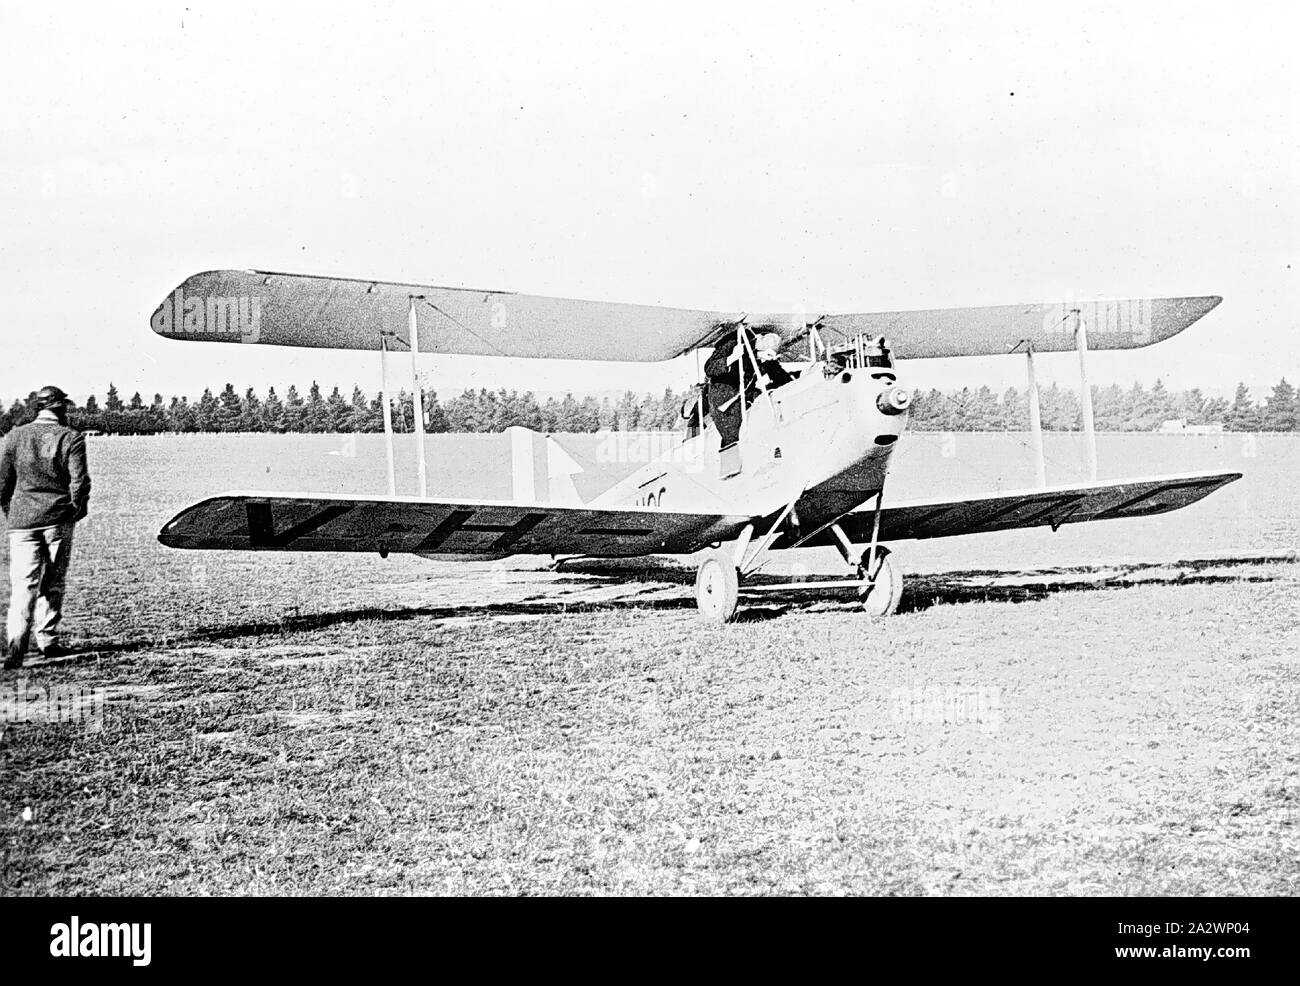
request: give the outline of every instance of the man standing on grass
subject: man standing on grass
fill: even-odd
[[[21,668],[35,620],[36,646],[46,658],[68,653],[57,641],[63,594],[72,547],[74,524],[86,516],[91,486],[82,434],[67,426],[68,397],[61,389],[47,385],[36,394],[37,420],[12,430],[0,445],[0,509],[5,514],[9,535],[12,593],[8,614],[4,669]]]

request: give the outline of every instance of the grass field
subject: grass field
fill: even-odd
[[[1272,435],[1244,447],[1239,437],[1103,436],[1102,462],[1126,474],[1219,466],[1246,472],[1245,480],[1158,525],[1124,522],[906,546],[899,556],[913,576],[899,617],[874,623],[842,599],[778,597],[726,628],[696,622],[685,575],[669,567],[614,575],[596,565],[556,574],[528,564],[455,566],[404,559],[228,555],[166,551],[152,540],[169,513],[207,492],[229,488],[374,490],[375,445],[320,438],[95,441],[90,449],[97,488],[95,518],[80,530],[67,630],[89,653],[0,678],[0,891],[6,894],[453,893],[876,893],[1295,894],[1300,887],[1299,567],[1275,554],[1295,549],[1297,442]],[[938,436],[919,436],[911,462],[900,461],[900,486],[968,481],[998,461],[996,484],[1023,485],[1006,436],[959,436],[955,457]],[[478,438],[434,484],[499,485],[492,442]],[[593,471],[626,468],[575,442]]]

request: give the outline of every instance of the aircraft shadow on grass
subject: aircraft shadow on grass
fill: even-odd
[[[533,616],[629,611],[670,611],[695,609],[693,593],[662,594],[693,582],[693,574],[681,568],[640,566],[636,569],[588,574],[568,568],[571,577],[539,587],[542,592],[554,585],[597,588],[620,584],[643,584],[645,588],[626,597],[603,600],[576,600],[542,595],[514,602],[396,608],[367,607],[202,628],[165,642],[135,641],[98,647],[45,664],[77,662],[98,656],[266,635],[307,632],[365,621],[439,620],[470,617]],[[1018,570],[978,569],[914,575],[909,580],[898,611],[916,613],[940,606],[982,602],[1032,603],[1065,593],[1106,592],[1147,585],[1219,585],[1274,582],[1281,577],[1276,571],[1263,571],[1263,566],[1296,561],[1294,556],[1254,556],[1097,566],[1052,567]],[[857,610],[852,590],[775,591],[745,602],[735,622],[743,625],[810,610],[852,612]],[[1222,569],[1256,567],[1258,572],[1225,574]],[[754,581],[782,582],[783,576],[759,576]]]

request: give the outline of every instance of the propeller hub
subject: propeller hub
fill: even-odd
[[[910,405],[911,399],[911,393],[904,388],[894,385],[888,385],[878,396],[876,402],[878,409],[883,413],[889,415],[897,415],[906,411]]]

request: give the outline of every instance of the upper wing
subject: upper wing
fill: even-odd
[[[408,345],[410,298],[416,297],[420,352],[486,356],[643,361],[666,360],[715,340],[720,327],[740,321],[756,331],[777,331],[797,350],[810,322],[803,314],[721,312],[553,298],[496,291],[266,272],[224,270],[194,274],[163,299],[150,320],[154,331],[169,338],[339,349],[378,349],[385,338],[390,347]],[[823,316],[815,322],[825,342],[833,344],[861,332],[888,337],[901,358],[1002,354],[1028,342],[1039,352],[1074,348],[1074,311],[1085,321],[1092,349],[1121,349],[1149,345],[1183,330],[1221,301],[1215,297],[1079,303],[1070,305],[1046,304]]]
[[[403,552],[426,554],[494,555],[525,554],[585,554],[605,556],[633,556],[658,552],[688,553],[713,542],[733,538],[750,518],[660,511],[649,507],[607,510],[500,502],[470,502],[398,497],[356,497],[319,494],[228,493],[205,500],[183,510],[163,527],[157,538],[168,547],[243,550]]]
[[[405,349],[409,334],[409,300],[416,295],[420,351],[429,353],[622,361],[666,360],[691,349],[724,322],[737,320],[739,314],[552,298],[495,291],[261,272],[228,270],[199,273],[187,279],[159,304],[150,321],[155,332],[170,338],[324,348],[377,350],[386,335],[389,348]]]
[[[881,313],[827,315],[817,323],[823,341],[832,346],[859,333],[886,336],[899,358],[930,358],[1005,354],[1029,344],[1037,352],[1073,350],[1076,346],[1074,330],[1079,319],[1085,324],[1089,349],[1110,350],[1137,348],[1153,344],[1181,332],[1219,304],[1220,296],[1033,304]]]
[[[1042,526],[1058,527],[1067,524],[1108,519],[1141,517],[1167,512],[1189,505],[1242,476],[1238,473],[1201,473],[1059,487],[1048,489],[983,495],[954,501],[918,501],[885,507],[881,519],[880,541],[934,538]],[[871,510],[858,510],[839,521],[843,530],[854,544],[871,541],[873,517]],[[828,530],[807,541],[807,546],[835,544]]]

